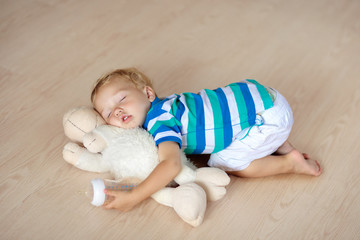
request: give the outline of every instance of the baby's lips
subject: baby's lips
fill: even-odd
[[[132,117],[129,115],[123,115],[121,118],[123,122],[124,122],[130,118]]]

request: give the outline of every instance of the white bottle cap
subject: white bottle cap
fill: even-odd
[[[94,179],[90,181],[92,182],[91,183],[93,188],[93,199],[91,203],[91,204],[95,206],[101,206],[104,204],[105,200],[106,194],[104,193],[105,187],[104,181],[101,179]]]

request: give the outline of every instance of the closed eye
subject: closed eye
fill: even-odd
[[[120,98],[119,103],[121,103],[126,97],[127,96],[122,96],[124,97]],[[109,112],[107,115],[107,118],[110,118],[112,113],[113,112]]]

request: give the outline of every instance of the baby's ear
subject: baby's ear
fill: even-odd
[[[146,95],[150,102],[153,102],[155,100],[156,96],[155,91],[149,86],[145,86],[144,90]]]

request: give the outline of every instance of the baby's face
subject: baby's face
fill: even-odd
[[[137,88],[130,80],[120,77],[114,77],[111,81],[100,88],[97,93],[94,100],[94,107],[101,115],[105,120],[107,124],[123,128],[132,128],[141,127],[144,123],[152,102],[155,98],[155,93],[150,87],[146,87],[142,90]]]

